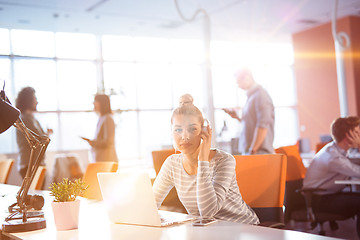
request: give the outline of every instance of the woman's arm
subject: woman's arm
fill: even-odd
[[[209,166],[209,162],[199,161],[197,176],[197,199],[200,215],[204,217],[212,217],[221,209],[224,202],[226,198],[228,192],[235,173],[235,160],[230,154],[224,157],[226,158],[217,159],[218,163],[213,173],[213,177],[211,179],[211,171]]]

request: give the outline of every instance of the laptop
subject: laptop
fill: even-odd
[[[123,171],[121,170],[115,173],[99,173],[97,174],[101,192],[110,221],[114,223],[132,224],[149,226],[162,227],[182,223],[196,219],[196,217],[185,214],[158,210],[157,207],[150,179],[148,173],[136,171]]]

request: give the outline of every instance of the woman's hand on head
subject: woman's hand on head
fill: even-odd
[[[211,145],[212,133],[212,129],[209,125],[205,127],[207,129],[203,129],[200,134],[200,136],[202,140],[200,144],[200,149],[198,159],[200,161],[209,161],[209,157]]]

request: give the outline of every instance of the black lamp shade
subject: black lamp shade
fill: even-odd
[[[20,111],[16,108],[11,105],[7,102],[0,98],[0,134],[4,132],[13,125],[19,117],[20,113]]]

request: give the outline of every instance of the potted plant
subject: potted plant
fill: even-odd
[[[63,178],[63,182],[53,183],[49,186],[51,196],[54,196],[54,199],[52,203],[51,202],[53,211],[56,228],[58,230],[67,230],[74,229],[78,228],[78,220],[80,201],[77,197],[83,193],[87,188],[82,180],[78,179],[73,182],[68,180],[67,178]]]

